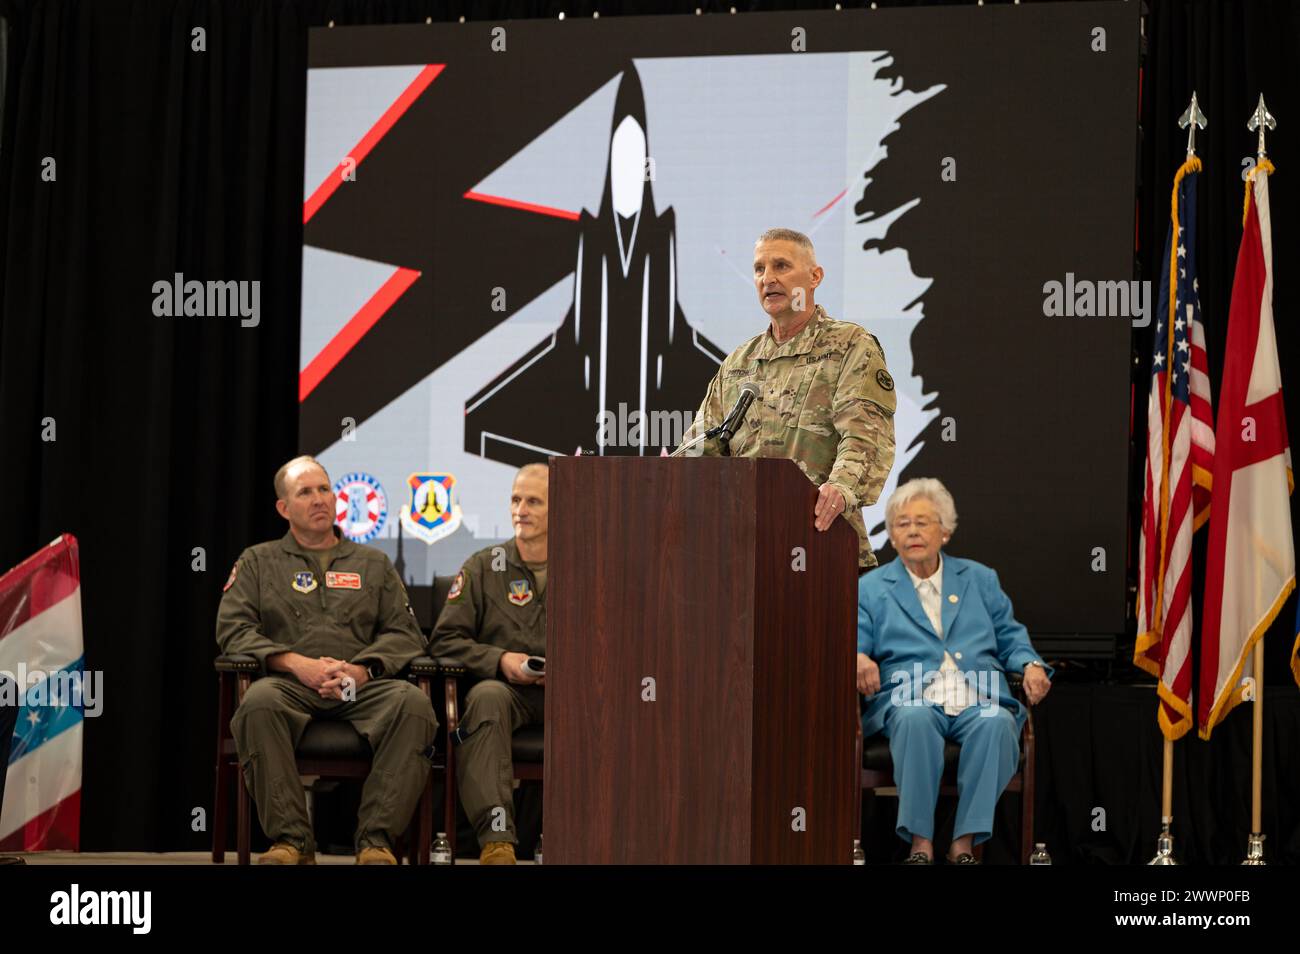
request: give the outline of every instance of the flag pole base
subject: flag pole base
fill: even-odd
[[[1165,822],[1162,826],[1162,830],[1159,836],[1156,855],[1147,863],[1151,865],[1178,865],[1173,853],[1173,842],[1169,823]]]
[[[1264,858],[1263,843],[1265,836],[1261,833],[1251,833],[1248,839],[1248,849],[1246,858],[1240,863],[1244,866],[1263,866],[1267,863]]]

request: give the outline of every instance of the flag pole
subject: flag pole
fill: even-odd
[[[1247,857],[1243,860],[1242,865],[1265,866],[1263,847],[1264,835],[1262,831],[1262,765],[1264,698],[1264,661],[1263,639],[1255,642],[1253,654],[1254,701],[1252,743],[1252,828],[1248,840]],[[1257,159],[1254,174],[1259,174],[1259,168],[1267,161],[1265,132],[1276,127],[1275,118],[1268,112],[1261,92],[1256,108],[1247,124],[1248,131],[1257,132]],[[1248,188],[1253,189],[1253,174],[1248,183]]]
[[[1157,852],[1148,865],[1178,865],[1173,853],[1172,825],[1173,757],[1173,740],[1165,733],[1163,747],[1161,829],[1157,844]],[[1178,120],[1179,127],[1187,129],[1188,135],[1186,150],[1186,160],[1195,159],[1195,136],[1197,128],[1204,129],[1207,124],[1206,118],[1199,108],[1197,96],[1194,90],[1189,107]],[[1171,286],[1170,297],[1171,310],[1173,303],[1173,294]],[[1169,337],[1172,345],[1172,328]]]
[[[1262,757],[1264,700],[1263,695],[1264,652],[1262,638],[1256,642],[1253,652],[1254,701],[1253,712],[1251,796],[1252,800],[1252,828],[1248,840],[1247,856],[1241,864],[1251,866],[1262,866],[1266,864],[1263,849],[1264,835],[1262,831]]]

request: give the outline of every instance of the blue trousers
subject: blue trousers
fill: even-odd
[[[958,806],[954,827],[954,837],[972,833],[974,845],[990,838],[996,801],[1014,774],[1019,761],[1019,725],[1008,709],[972,705],[955,716],[948,716],[940,705],[892,705],[885,715],[883,732],[889,739],[899,800],[897,834],[910,844],[914,836],[933,839],[935,810],[944,766],[943,750],[946,739],[961,745],[958,769]]]

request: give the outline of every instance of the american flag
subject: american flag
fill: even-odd
[[[54,849],[78,850],[84,713],[80,691],[67,696],[63,691],[84,678],[78,541],[66,533],[0,577],[0,690],[14,694],[18,709],[15,731],[10,740],[0,740],[0,757],[9,752],[7,765],[0,763],[8,781],[0,787],[0,851],[40,851]]]
[[[1196,181],[1202,164],[1193,156],[1179,169],[1174,182],[1170,226],[1165,245],[1155,327],[1148,412],[1148,435],[1139,557],[1138,634],[1133,663],[1159,678],[1159,723],[1167,739],[1178,739],[1192,727],[1191,598],[1193,532],[1208,519],[1215,442],[1204,333],[1199,302],[1195,255]]]

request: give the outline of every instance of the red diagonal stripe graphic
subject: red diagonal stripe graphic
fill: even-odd
[[[426,66],[372,127],[344,159],[351,158],[357,167],[444,68],[446,64],[431,64]],[[345,170],[344,160],[340,160],[338,165],[304,203],[303,222],[305,225],[332,195],[343,181]]]
[[[300,374],[299,403],[308,396],[359,341],[420,276],[420,271],[399,267],[393,274],[312,360]]]
[[[540,214],[548,215],[574,221],[579,219],[580,213],[542,205],[480,193],[470,190],[464,193],[463,198]]]

